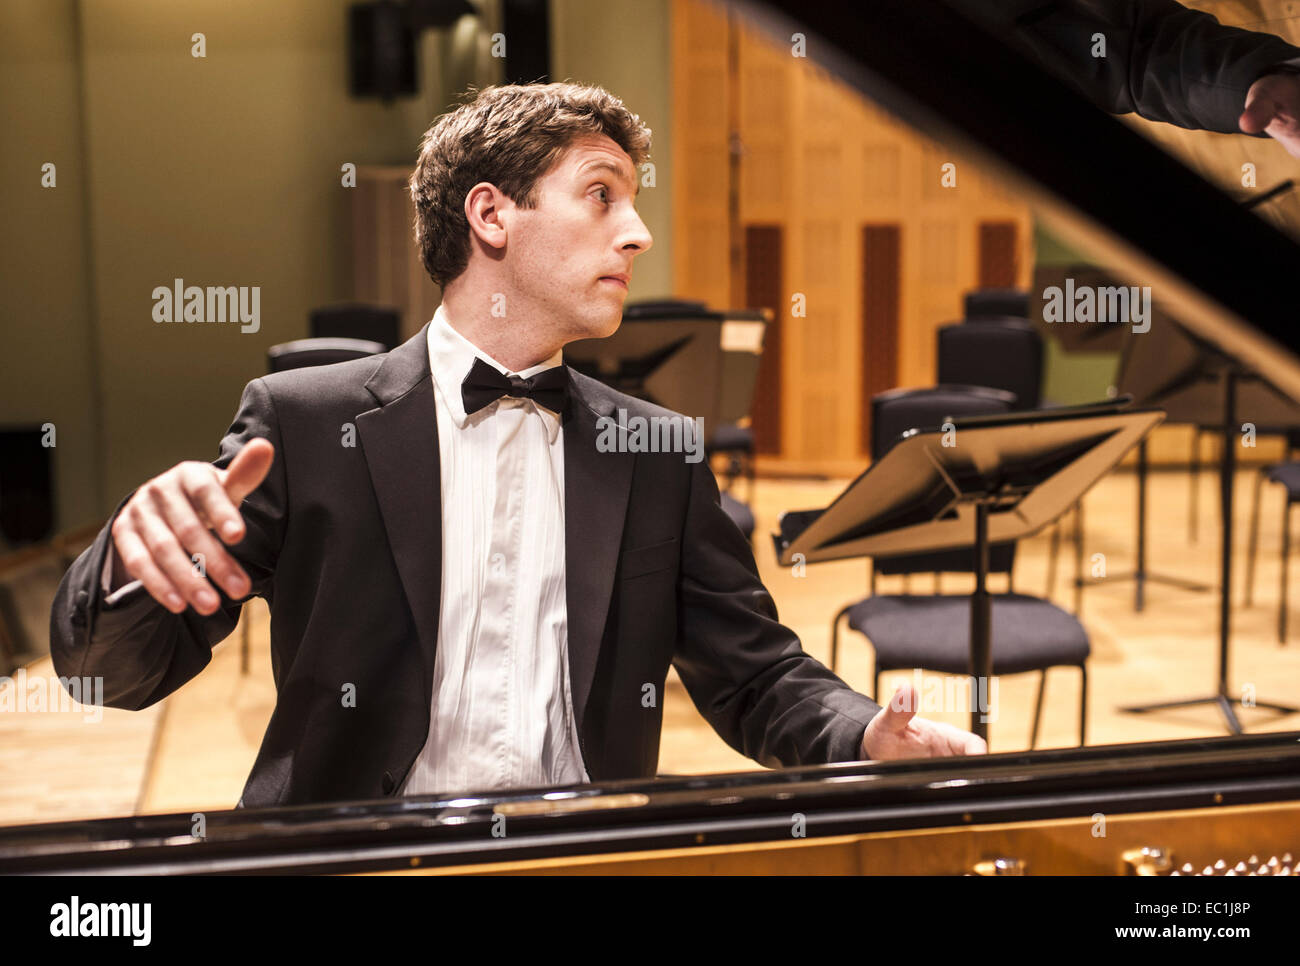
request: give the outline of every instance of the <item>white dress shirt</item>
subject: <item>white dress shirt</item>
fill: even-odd
[[[507,375],[513,374],[454,330],[440,305],[427,332],[436,399],[442,492],[442,588],[429,735],[399,794],[547,785],[589,781],[581,757],[570,693],[567,627],[563,436],[558,415],[526,398],[503,397],[467,418],[460,388],[476,357]],[[525,378],[562,363],[562,351],[544,362],[516,374]]]
[[[441,466],[442,586],[428,591],[440,594],[440,614],[428,738],[400,789],[401,795],[589,782],[581,756],[570,692],[567,627],[563,436],[558,415],[526,398],[504,397],[467,417],[460,387],[476,356],[506,375],[528,377],[562,363],[562,351],[538,365],[513,374],[451,327],[441,305],[428,329],[428,348],[434,389]],[[105,598],[110,604],[142,585],[136,579]],[[111,552],[102,573],[104,591],[111,589]]]

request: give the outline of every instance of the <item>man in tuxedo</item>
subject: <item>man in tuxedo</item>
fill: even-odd
[[[130,493],[62,581],[52,608],[51,651],[59,675],[103,676],[106,705],[139,710],[167,697],[202,670],[252,594],[268,600],[277,702],[240,803],[247,807],[654,776],[657,769],[665,678],[673,665],[701,714],[731,747],[768,766],[984,752],[981,738],[916,716],[913,690],[905,686],[883,711],[803,651],[761,582],[747,541],[719,506],[718,487],[707,462],[596,444],[618,408],[645,417],[674,415],[573,372],[562,364],[562,346],[574,340],[612,335],[619,324],[634,259],[653,243],[633,204],[651,133],[618,99],[598,88],[553,84],[489,88],[439,119],[427,133],[410,183],[421,262],[443,289],[442,306],[417,336],[388,353],[333,365],[277,373],[250,381],[215,462],[184,461]]]

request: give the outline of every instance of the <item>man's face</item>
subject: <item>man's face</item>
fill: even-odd
[[[563,341],[611,336],[621,320],[634,258],[651,247],[652,237],[634,208],[638,184],[631,158],[613,141],[602,134],[575,141],[535,186],[537,208],[510,208],[506,259],[512,268],[514,287],[537,324],[549,324]]]

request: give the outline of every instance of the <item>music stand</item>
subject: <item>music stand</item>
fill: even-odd
[[[1206,697],[1126,707],[1120,710],[1133,713],[1209,704],[1217,704],[1232,734],[1241,734],[1243,730],[1232,705],[1244,703],[1226,693],[1230,647],[1233,510],[1239,413],[1258,427],[1300,423],[1300,407],[1270,381],[1233,356],[1229,349],[1203,339],[1179,321],[1167,316],[1140,339],[1132,338],[1124,369],[1140,374],[1141,378],[1123,378],[1148,403],[1168,408],[1178,421],[1197,425],[1218,424],[1222,431],[1222,455],[1220,471],[1221,535],[1218,692]],[[1300,709],[1291,706],[1257,700],[1253,705],[1289,715]]]
[[[773,538],[779,562],[788,566],[798,557],[808,563],[866,556],[887,556],[973,547],[975,552],[975,589],[971,597],[970,673],[972,680],[971,731],[987,741],[987,722],[979,707],[980,686],[987,696],[991,669],[991,599],[987,589],[989,546],[1033,535],[1056,520],[1164,418],[1160,410],[1127,410],[1128,399],[1103,404],[953,419],[944,428],[910,430],[823,510],[783,514]]]
[[[709,311],[700,302],[660,302],[628,306],[618,330],[607,338],[578,340],[564,347],[565,364],[618,390],[693,418],[702,417],[706,440],[723,424],[735,422],[749,414],[756,385],[768,310]]]

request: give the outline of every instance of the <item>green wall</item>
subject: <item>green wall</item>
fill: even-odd
[[[55,422],[58,529],[102,520],[128,490],[183,459],[212,459],[237,406],[243,383],[264,373],[268,346],[306,335],[310,308],[351,297],[349,198],[339,170],[344,162],[414,164],[420,136],[458,90],[499,80],[502,64],[490,57],[487,34],[497,28],[496,3],[488,2],[482,19],[465,18],[456,32],[424,34],[420,56],[422,95],[390,104],[351,98],[347,91],[346,0],[280,0],[276,2],[7,0],[0,8],[0,101],[6,133],[0,177],[8,257],[0,261],[0,315],[6,349],[0,392],[0,423]],[[259,286],[260,331],[243,333],[238,325],[155,324],[153,289],[178,277],[193,285]],[[57,188],[40,187],[40,165],[57,164]],[[191,36],[198,31],[206,37],[206,57],[191,56]]]

